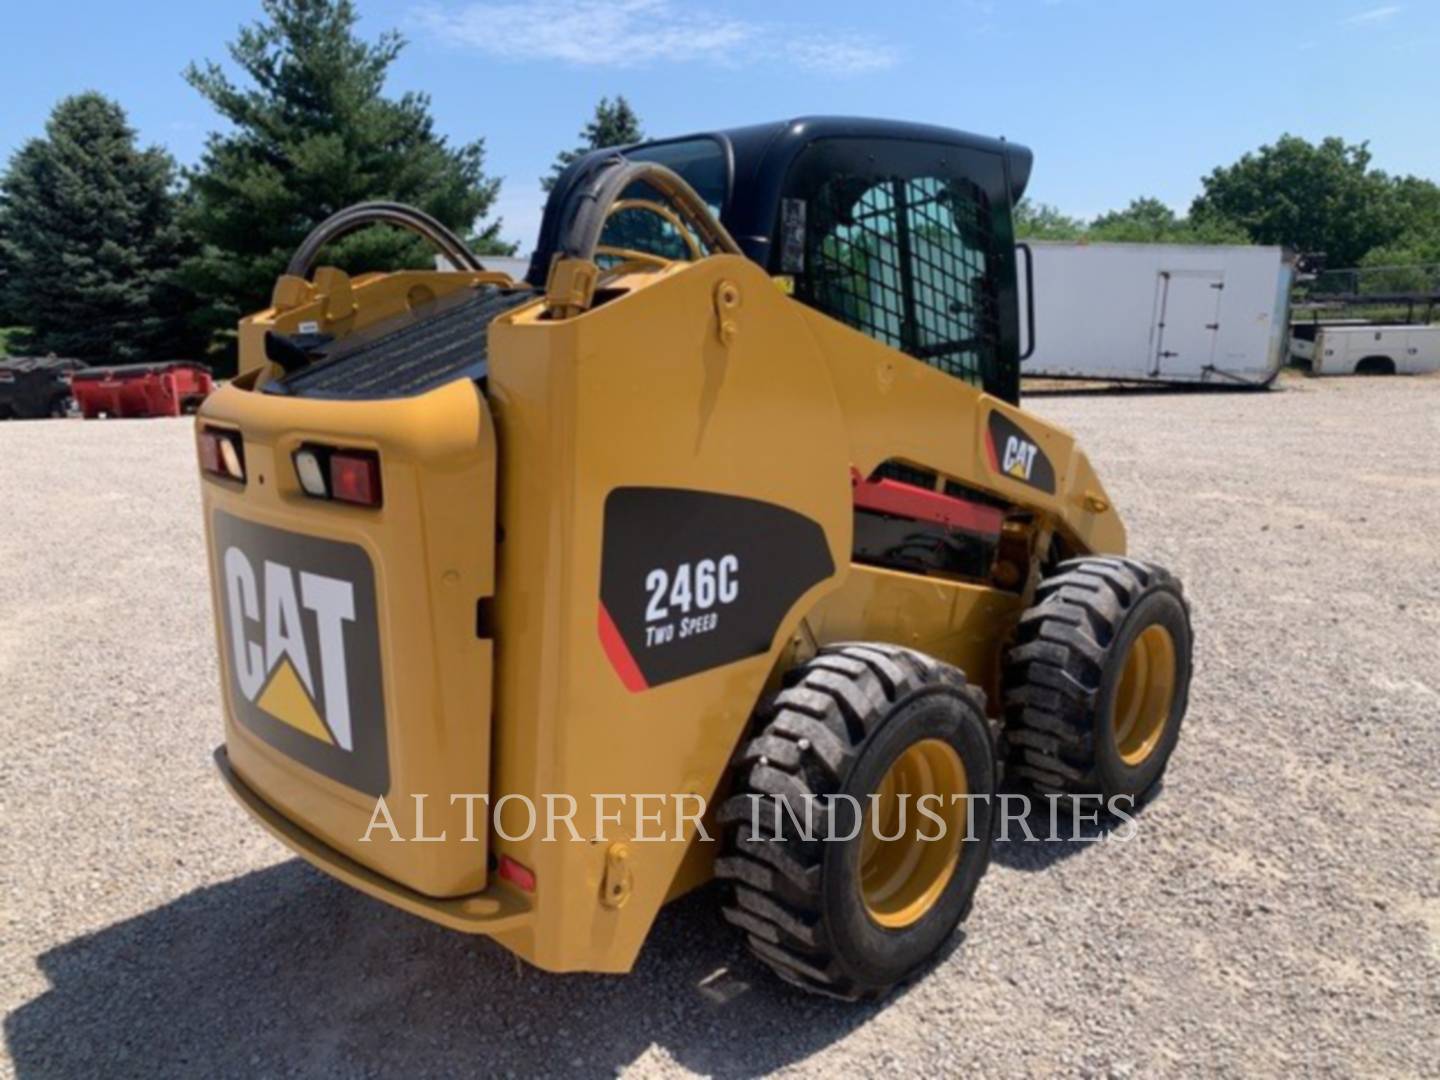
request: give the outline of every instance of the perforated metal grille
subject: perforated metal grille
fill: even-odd
[[[480,378],[485,374],[488,357],[488,327],[495,318],[535,297],[529,290],[503,291],[487,287],[467,296],[462,294],[425,317],[406,316],[372,329],[351,342],[343,339],[328,348],[315,363],[285,377],[271,389],[300,396],[361,399],[402,397],[424,392],[456,378]]]
[[[823,184],[807,211],[805,269],[797,278],[797,295],[807,303],[873,337],[943,371],[982,387],[998,353],[999,325],[996,283],[989,269],[995,247],[986,195],[974,183],[930,177],[885,179],[837,177]]]

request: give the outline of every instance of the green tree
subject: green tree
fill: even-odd
[[[370,44],[356,36],[357,15],[352,0],[263,0],[264,20],[241,29],[228,52],[249,83],[237,86],[215,62],[190,66],[185,77],[228,122],[228,130],[210,136],[201,164],[191,178],[192,207],[184,220],[203,247],[184,267],[185,281],[206,301],[200,319],[211,330],[229,330],[240,315],[266,305],[275,279],[306,234],[329,214],[360,201],[384,199],[413,204],[463,234],[481,254],[512,254],[514,247],[499,240],[500,220],[485,222],[501,182],[484,174],[484,139],[454,147],[434,131],[428,96],[411,92],[394,99],[382,95],[387,72],[405,45],[398,33],[387,32]],[[327,253],[326,261],[350,271],[433,265],[428,247],[405,232],[377,226],[338,241]]]
[[[1078,240],[1085,234],[1086,226],[1082,220],[1065,215],[1053,205],[1035,202],[1023,197],[1014,209],[1014,222],[1016,238],[1022,240]]]
[[[607,97],[600,100],[591,119],[579,134],[580,143],[575,149],[562,151],[557,156],[550,175],[541,178],[541,187],[546,193],[550,191],[566,167],[585,154],[596,149],[629,145],[642,141],[644,137],[638,116],[623,95],[618,95],[613,102]]]
[[[31,140],[14,155],[0,184],[0,263],[4,300],[0,308],[27,324],[24,349],[100,362],[140,361],[185,355],[196,344],[184,332],[185,300],[172,277],[184,251],[177,221],[174,161],[160,148],[140,149],[122,107],[97,93],[85,93],[60,101],[48,119],[44,137]]]
[[[1396,206],[1394,185],[1382,172],[1372,169],[1367,143],[1351,145],[1334,136],[1315,144],[1289,134],[1230,165],[1215,170],[1202,181],[1204,191],[1193,202],[1190,215],[1198,221],[1226,221],[1241,228],[1256,243],[1286,245],[1302,252],[1324,252],[1330,267],[1356,266],[1372,248],[1395,241],[1405,228],[1394,211]]]
[[[1407,176],[1393,180],[1392,195],[1393,212],[1401,227],[1399,235],[1387,244],[1371,249],[1360,263],[1361,267],[1412,267],[1409,271],[1365,275],[1373,291],[1418,291],[1440,287],[1440,275],[1434,268],[1440,264],[1440,186],[1428,180]],[[1427,265],[1429,270],[1418,269],[1419,265]]]
[[[1126,209],[1102,214],[1091,223],[1086,234],[1088,239],[1099,242],[1194,244],[1210,244],[1249,243],[1249,237],[1237,224],[1221,219],[1193,219],[1180,217],[1167,205],[1152,196],[1133,199]]]
[[[3,335],[3,328],[11,326],[13,322],[10,306],[10,301],[5,284],[10,278],[10,269],[7,254],[6,240],[8,233],[4,215],[5,195],[2,178],[0,180],[0,335]],[[3,348],[3,340],[0,340],[0,348]]]
[[[1125,210],[1108,212],[1097,217],[1090,225],[1090,234],[1105,234],[1105,239],[1160,241],[1174,234],[1181,225],[1175,211],[1155,197],[1134,198]]]

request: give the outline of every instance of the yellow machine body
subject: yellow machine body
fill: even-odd
[[[590,310],[557,318],[540,292],[490,324],[487,381],[458,380],[414,397],[363,401],[299,398],[261,392],[280,371],[264,357],[263,332],[313,325],[339,338],[487,279],[469,273],[404,273],[355,279],[323,270],[313,284],[282,278],[275,306],[241,325],[242,376],[206,401],[198,425],[244,437],[245,483],[203,477],[226,712],[225,745],[216,756],[234,794],[273,833],[312,864],[387,902],[459,930],[489,935],[545,970],[628,971],[665,900],[707,880],[716,848],[684,814],[722,794],[728,765],[759,697],[786,666],[829,642],[858,639],[905,644],[961,667],[995,701],[1001,652],[1026,602],[1041,548],[1122,554],[1125,532],[1091,465],[1068,433],[803,306],[747,258],[725,254],[622,275]],[[825,565],[799,590],[752,654],[649,686],[617,661],[601,598],[608,499],[620,488],[709,492],[781,507],[818,525]],[[302,597],[306,570],[255,555],[238,571],[227,546],[250,525],[361,551],[373,572],[376,660],[378,689],[387,770],[369,792],[316,770],[242,722],[237,676],[267,669],[254,700],[306,713],[281,643],[287,607],[270,599],[269,584],[293,573]],[[1011,507],[1000,557],[1010,561],[1003,583],[902,572],[853,562],[854,482],[886,462],[910,463]],[[375,509],[308,498],[293,467],[296,449],[315,443],[372,449],[379,459],[385,501]],[[1023,434],[1054,468],[1053,491],[1040,491],[986,443],[997,422]],[[545,795],[574,798],[575,841],[561,823],[555,840],[545,840]],[[380,795],[394,827],[375,828]],[[525,799],[542,814],[531,833]],[[303,732],[305,717],[278,718]]]

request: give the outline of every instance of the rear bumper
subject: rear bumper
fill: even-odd
[[[409,889],[357,863],[296,826],[263,801],[236,773],[224,745],[217,747],[213,756],[218,770],[232,796],[277,839],[316,868],[350,886],[392,906],[457,931],[500,937],[528,928],[533,913],[523,897],[498,882],[480,893],[458,898],[433,898]],[[512,949],[516,943],[501,941]]]

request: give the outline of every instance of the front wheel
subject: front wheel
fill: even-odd
[[[969,911],[975,890],[989,863],[996,763],[982,696],[957,669],[910,650],[876,643],[830,647],[789,674],[787,685],[760,714],[761,729],[737,757],[736,793],[721,809],[727,846],[715,869],[732,891],[725,917],[745,932],[751,950],[784,979],[807,990],[850,1000],[880,996],[929,962]]]
[[[1086,557],[1063,562],[1037,589],[1036,602],[1022,617],[1005,668],[1006,725],[1014,774],[1039,793],[1102,797],[1108,806],[1116,797],[1139,801],[1160,779],[1176,746],[1187,705],[1193,653],[1189,611],[1179,580],[1159,566],[1123,557]]]

